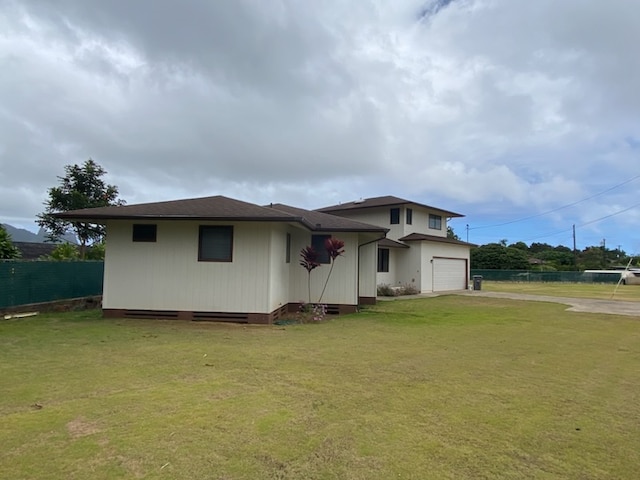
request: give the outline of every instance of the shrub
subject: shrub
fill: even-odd
[[[398,296],[397,289],[395,289],[387,284],[381,284],[377,286],[377,295],[380,296]]]
[[[297,313],[296,317],[299,323],[319,322],[324,320],[327,314],[327,306],[323,304],[314,304],[302,302],[301,303]]]
[[[413,285],[409,284],[405,284],[400,287],[399,291],[399,295],[415,295],[419,293],[420,293],[417,288]]]
[[[381,284],[377,286],[377,295],[391,297],[407,295],[414,295],[419,293],[418,289],[414,285],[408,284],[404,284],[397,287],[393,287],[387,284]]]

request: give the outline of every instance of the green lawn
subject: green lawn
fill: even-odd
[[[542,295],[560,296],[578,298],[587,298],[609,300],[636,301],[640,301],[640,285],[624,285],[593,283],[575,283],[553,282],[513,282],[491,281],[483,281],[482,286],[482,290],[490,291]]]
[[[454,295],[379,303],[361,313],[303,326],[259,327],[168,321],[100,319],[98,311],[50,315],[0,322],[0,477],[10,479],[411,479],[635,479],[640,461],[640,318],[566,312],[563,305]]]

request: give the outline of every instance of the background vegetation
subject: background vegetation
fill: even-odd
[[[507,245],[506,239],[499,243],[491,243],[473,248],[471,252],[471,269],[533,270],[554,271],[575,271],[589,269],[604,269],[616,266],[626,266],[630,258],[624,251],[618,248],[613,250],[604,246],[591,246],[584,249],[575,251],[565,246],[553,246],[543,243],[533,243],[529,246],[522,241]],[[638,266],[637,259],[634,259],[633,265]]]

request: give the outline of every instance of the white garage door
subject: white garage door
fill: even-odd
[[[441,258],[433,258],[433,292],[441,291],[462,290],[467,289],[467,271],[465,259]]]

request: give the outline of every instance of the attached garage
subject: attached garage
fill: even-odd
[[[433,257],[433,276],[432,283],[434,292],[450,291],[457,290],[465,290],[468,284],[467,271],[467,260],[463,258],[453,258]]]

